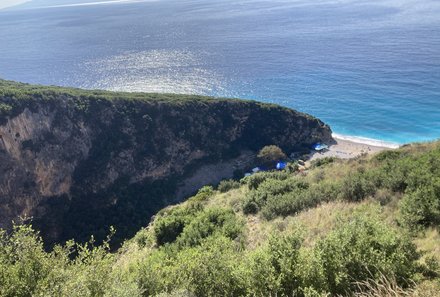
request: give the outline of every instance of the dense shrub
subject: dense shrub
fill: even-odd
[[[32,296],[35,292],[39,290],[40,283],[48,278],[52,269],[49,255],[44,252],[43,246],[40,237],[29,226],[15,226],[12,234],[8,235],[5,231],[1,231],[0,236],[0,296]]]
[[[292,191],[287,194],[276,196],[271,196],[264,205],[261,209],[261,213],[264,218],[268,220],[274,219],[278,216],[282,216],[285,217],[289,215],[294,215],[299,212],[309,207],[316,205],[314,201],[309,201],[305,195],[305,191],[299,190],[295,190],[297,191]]]
[[[169,211],[158,214],[158,216],[154,222],[153,229],[157,244],[161,245],[174,242],[177,238],[183,231],[184,227],[189,224],[195,215],[202,210],[201,205],[192,203],[186,206],[175,207]]]
[[[240,234],[244,224],[238,219],[233,211],[219,208],[212,208],[200,213],[190,221],[181,234],[178,240],[178,244],[181,246],[194,246],[200,244],[202,240],[214,234],[224,236],[230,239],[236,239]]]
[[[326,180],[319,183],[312,184],[308,189],[305,194],[306,200],[316,202],[310,206],[315,206],[320,203],[334,201],[338,196],[341,191],[341,183],[332,181]]]
[[[302,239],[297,235],[284,236],[280,235],[274,235],[269,240],[268,245],[251,253],[245,261],[245,272],[247,273],[248,285],[248,293],[252,296],[294,296],[299,289],[299,280],[296,275],[297,265]]]
[[[0,296],[22,297],[39,296],[58,296],[62,297],[79,296],[113,296],[117,297],[130,296],[141,296],[141,292],[134,280],[126,277],[113,270],[115,256],[110,253],[108,241],[100,246],[95,246],[93,239],[88,243],[80,244],[70,241],[64,246],[56,246],[53,251],[47,252],[43,249],[43,245],[40,235],[29,226],[14,226],[13,231],[9,234],[0,229]]]
[[[270,171],[268,172],[260,172],[244,178],[243,182],[249,186],[247,187],[251,190],[257,189],[260,185],[262,183],[267,180],[271,179],[278,180],[284,180],[292,176],[291,175],[285,171]]]
[[[214,193],[214,188],[211,186],[203,186],[197,193],[197,194],[189,199],[192,202],[202,202],[206,200],[211,197]]]
[[[0,296],[71,296],[154,296],[175,296],[179,291],[186,296],[323,296],[327,293],[340,294],[356,290],[355,281],[376,280],[382,275],[394,276],[400,286],[405,286],[412,277],[416,267],[417,254],[414,247],[404,235],[385,225],[371,213],[364,215],[355,215],[351,220],[343,221],[339,227],[312,247],[302,246],[303,238],[295,233],[288,235],[276,233],[263,245],[253,250],[243,250],[242,244],[233,239],[237,236],[236,220],[227,210],[215,209],[211,211],[201,211],[185,229],[187,233],[181,235],[182,241],[140,251],[131,250],[120,260],[118,254],[110,254],[107,243],[100,247],[94,247],[90,244],[80,245],[70,242],[64,247],[56,247],[53,252],[45,252],[42,247],[41,240],[29,227],[19,227],[10,236],[2,233],[0,248]],[[426,271],[437,271],[439,266],[432,263]],[[181,242],[188,242],[184,247]]]
[[[156,239],[158,245],[162,245],[168,243],[174,242],[177,238],[182,232],[188,218],[181,216],[167,216],[156,221],[154,228]]]
[[[240,254],[235,243],[229,239],[222,236],[213,236],[208,238],[200,245],[169,253],[162,249],[155,251],[147,257],[143,258],[140,264],[135,266],[135,275],[139,275],[139,280],[140,286],[144,288],[146,296],[154,296],[159,293],[164,292],[184,292],[186,296],[244,296],[244,279],[237,269],[237,265],[240,261]]]
[[[315,168],[324,166],[332,163],[336,161],[337,159],[334,157],[326,157],[318,159],[317,159],[311,162],[311,168]]]
[[[386,150],[377,154],[374,158],[376,160],[377,160],[382,163],[387,162],[393,162],[399,159],[404,155],[403,151],[393,150]]]
[[[153,231],[158,245],[169,243],[177,242],[180,247],[188,246],[192,246],[200,244],[202,240],[214,234],[220,234],[228,238],[233,239],[237,238],[240,234],[244,224],[238,219],[233,211],[220,208],[211,208],[204,210],[200,206],[190,203],[186,206],[182,206],[171,209],[170,213],[165,213],[159,216],[155,221],[153,227]]]
[[[356,286],[353,281],[362,281],[370,279],[379,280],[382,274],[395,276],[396,280],[399,285],[408,285],[407,281],[412,278],[416,266],[415,261],[418,257],[415,247],[408,238],[404,235],[393,229],[385,225],[380,219],[372,217],[367,214],[356,216],[350,221],[342,225],[327,237],[317,243],[316,250],[321,256],[325,273],[327,290],[333,294],[343,294],[349,291],[356,291]]]
[[[254,214],[258,213],[259,209],[260,209],[258,204],[253,200],[253,197],[249,197],[244,200],[242,208],[244,214]]]
[[[266,179],[260,182],[258,188],[248,192],[244,200],[242,209],[245,214],[254,214],[260,211],[263,216],[267,219],[272,219],[278,216],[283,216],[292,215],[308,208],[314,207],[323,202],[331,201],[337,198],[340,193],[341,186],[335,182],[325,182],[314,184],[310,184],[300,177],[291,177],[284,179],[273,179],[266,176]]]
[[[229,191],[233,189],[236,189],[240,187],[240,183],[237,181],[229,179],[230,180],[224,180],[220,182],[217,188],[221,193],[224,193]]]
[[[371,196],[375,193],[376,189],[374,182],[370,179],[368,175],[363,172],[359,172],[347,175],[343,180],[342,184],[340,188],[340,192],[339,197],[345,200],[350,201],[360,201],[369,196]]]
[[[237,264],[241,261],[239,249],[236,244],[228,238],[219,235],[208,238],[202,245],[184,250],[178,254],[176,259],[174,280],[184,288],[196,296],[245,296],[245,291],[244,278],[237,268]]]
[[[285,160],[287,157],[283,151],[277,146],[273,145],[269,145],[262,148],[257,155],[258,162],[263,166],[272,167],[279,161],[281,160]]]
[[[324,296],[328,296],[326,293],[328,288],[323,263],[322,255],[318,249],[310,248],[304,248],[300,250],[296,272],[296,275],[300,282],[300,288],[304,295],[305,296]]]
[[[440,226],[440,178],[436,178],[430,185],[426,185],[406,194],[401,201],[400,205],[401,217],[401,222],[412,229],[417,229],[418,226]]]

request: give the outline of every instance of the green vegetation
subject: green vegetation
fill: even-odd
[[[0,248],[0,296],[260,296],[437,296],[440,289],[440,235],[439,231],[440,195],[440,143],[407,146],[395,151],[387,151],[371,157],[366,156],[346,161],[334,159],[315,163],[305,174],[297,172],[263,172],[244,178],[241,182],[225,181],[215,190],[211,187],[204,187],[193,197],[184,203],[161,210],[147,228],[141,230],[116,253],[110,253],[107,240],[100,247],[94,247],[93,242],[82,245],[71,241],[48,252],[43,251],[41,239],[29,226],[17,226],[11,234],[1,233]]]
[[[0,79],[0,98],[4,101],[0,105],[0,116],[15,114],[22,110],[30,102],[44,101],[45,102],[59,102],[60,98],[66,100],[73,100],[77,111],[88,113],[93,113],[98,105],[105,103],[110,104],[122,101],[134,103],[131,105],[120,106],[121,112],[129,114],[136,112],[136,108],[135,103],[144,102],[148,102],[157,104],[164,103],[178,106],[182,106],[193,103],[204,104],[208,104],[214,102],[220,102],[225,100],[225,98],[216,98],[207,96],[176,94],[154,93],[118,92],[98,90],[87,90],[63,87],[35,85],[4,80]],[[276,110],[293,111],[284,107],[278,105],[248,100],[235,99],[227,98],[228,102],[234,102],[240,104],[251,104],[260,107],[269,111]],[[310,115],[300,113],[306,118],[313,119]],[[298,111],[294,113],[300,114]]]
[[[57,245],[52,252],[44,252],[43,244],[38,234],[29,226],[15,226],[12,234],[6,234],[3,230],[0,234],[0,296],[114,296],[139,296],[141,291],[131,278],[126,278],[113,268],[116,255],[109,253],[109,246],[107,241],[99,247],[94,247],[93,239],[88,243],[81,245],[69,240],[63,247]]]
[[[227,192],[233,189],[236,189],[240,187],[240,183],[237,181],[230,179],[228,180],[224,180],[220,182],[217,188],[217,190],[223,193]]]
[[[284,160],[288,157],[286,155],[282,150],[282,149],[277,146],[273,145],[269,145],[262,148],[259,152],[257,156],[258,161],[264,166],[269,168],[273,168],[277,161]]]

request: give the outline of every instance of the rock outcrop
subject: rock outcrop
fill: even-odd
[[[0,81],[0,227],[10,227],[11,221],[23,217],[31,217],[49,244],[74,237],[82,241],[93,233],[99,238],[104,237],[110,225],[115,225],[119,240],[132,235],[160,208],[173,201],[194,174],[200,174],[201,167],[208,166],[209,170],[215,170],[215,164],[237,160],[236,164],[249,159],[244,157],[269,144],[276,144],[288,152],[307,147],[318,141],[331,141],[331,130],[318,119],[286,108],[256,102],[182,95],[130,94],[34,86]],[[223,167],[221,171],[226,175],[232,173]],[[228,176],[213,175],[215,179]]]

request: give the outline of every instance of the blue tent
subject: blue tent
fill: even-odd
[[[281,170],[285,169],[287,164],[285,162],[281,162],[281,161],[277,163],[276,168],[277,170]]]
[[[317,151],[321,151],[329,148],[328,147],[326,144],[317,143],[313,145],[312,148]]]

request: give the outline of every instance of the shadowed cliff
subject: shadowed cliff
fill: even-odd
[[[307,147],[318,141],[331,141],[331,129],[316,118],[282,107],[250,101],[183,95],[128,93],[119,93],[26,85],[0,80],[0,227],[7,227],[20,217],[33,217],[33,222],[40,230],[48,243],[74,238],[84,240],[93,233],[99,240],[106,235],[111,225],[116,227],[117,239],[121,240],[134,234],[141,226],[145,226],[156,211],[165,206],[189,195],[192,189],[187,181],[193,182],[203,168],[217,174],[204,174],[203,183],[217,183],[220,179],[231,177],[234,171],[251,165],[252,153],[269,144],[276,144],[288,153]],[[195,180],[194,190],[200,186]]]

